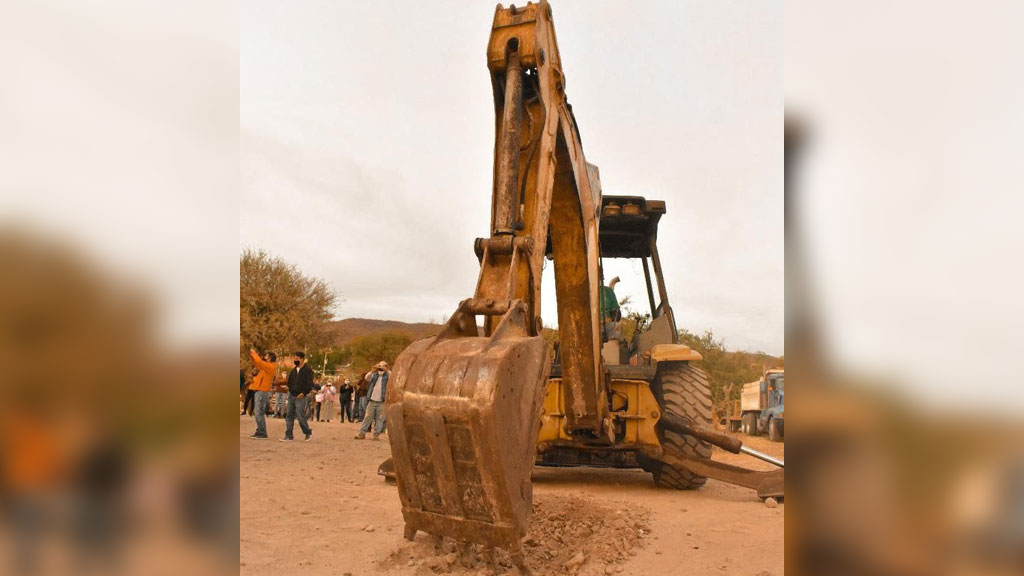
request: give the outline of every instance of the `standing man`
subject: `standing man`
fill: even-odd
[[[373,440],[377,440],[383,431],[385,420],[385,404],[387,385],[390,373],[387,369],[387,362],[381,361],[369,379],[367,393],[368,402],[362,425],[356,439],[364,439],[367,431],[369,431],[372,423],[376,422],[373,435]]]
[[[319,382],[316,378],[314,374],[313,390],[307,394],[307,408],[306,413],[307,421],[314,418],[314,409],[319,409],[319,402],[316,401],[316,394],[320,392],[321,386]]]
[[[245,415],[247,412],[251,417],[253,414],[253,404],[255,396],[252,385],[258,373],[258,369],[255,369],[250,376],[249,385],[245,387],[245,396],[242,411],[240,415]]]
[[[325,396],[324,386],[320,380],[314,380],[314,388],[316,392],[314,396],[315,406],[314,408],[315,412],[315,420],[320,423],[321,419],[321,409],[326,399]]]
[[[337,397],[337,390],[332,380],[329,380],[327,385],[321,390],[324,396],[322,413],[326,413],[322,416],[326,419],[326,422],[330,422],[335,409],[335,404]]]
[[[339,388],[339,392],[341,408],[341,422],[344,423],[347,416],[349,422],[354,422],[352,403],[354,389],[351,384],[350,380],[346,379],[343,385]]]
[[[363,375],[356,387],[355,398],[356,419],[361,422],[362,422],[365,416],[367,404],[367,392],[369,380],[374,371],[370,371]]]
[[[283,419],[286,415],[286,407],[288,395],[287,378],[287,372],[282,370],[279,374],[279,377],[274,386],[275,393],[274,414],[274,418]]]
[[[312,431],[307,422],[307,408],[309,396],[313,389],[314,375],[313,370],[307,365],[305,353],[299,350],[294,356],[295,368],[288,374],[288,384],[289,394],[287,407],[285,436],[280,440],[284,442],[293,441],[293,432],[295,419],[298,418],[300,428],[305,436],[305,441],[311,441]]]
[[[254,349],[250,349],[250,357],[258,371],[253,379],[250,389],[254,394],[254,405],[256,425],[256,430],[249,438],[267,439],[266,420],[266,415],[271,389],[276,371],[276,355],[272,352],[267,352],[262,359]]]
[[[621,330],[620,326],[621,314],[620,308],[617,297],[614,290],[615,285],[621,280],[617,275],[611,280],[607,286],[602,286],[600,290],[600,301],[601,313],[603,320],[603,335],[605,341],[621,339]]]

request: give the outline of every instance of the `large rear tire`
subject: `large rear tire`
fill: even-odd
[[[743,416],[744,426],[744,433],[751,436],[758,436],[757,423],[757,418],[756,414],[752,413],[748,413]]]
[[[686,363],[676,362],[664,362],[659,364],[657,376],[651,387],[664,413],[673,415],[706,427],[712,427],[712,410],[710,389],[705,371]],[[674,468],[662,462],[648,460],[643,468],[652,473],[657,486],[676,489],[695,489],[705,484],[707,479],[683,469]],[[658,428],[659,436],[664,447],[678,451],[688,456],[709,459],[711,455],[712,446],[693,437]]]

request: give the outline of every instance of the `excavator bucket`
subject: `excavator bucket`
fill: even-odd
[[[515,300],[490,337],[479,337],[474,316],[459,309],[437,336],[413,343],[397,359],[389,382],[387,420],[395,472],[405,523],[405,537],[412,540],[418,530],[440,537],[509,550],[515,563],[525,572],[519,539],[526,533],[532,506],[531,472],[535,457],[541,405],[548,369],[547,345],[542,336],[530,336],[526,327],[526,306]]]

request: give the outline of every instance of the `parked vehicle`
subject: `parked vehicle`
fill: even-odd
[[[739,429],[745,434],[754,436],[766,433],[771,441],[782,441],[784,433],[784,369],[773,369],[765,372],[761,379],[745,384],[741,393],[740,406],[741,417]]]

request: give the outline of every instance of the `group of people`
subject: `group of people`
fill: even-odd
[[[254,366],[251,379],[247,384],[244,370],[240,372],[241,380],[240,386],[244,396],[242,415],[248,413],[256,419],[256,430],[250,438],[267,438],[266,417],[285,418],[286,432],[281,441],[293,441],[294,424],[297,419],[307,442],[311,440],[313,432],[307,420],[330,422],[336,414],[340,421],[363,422],[356,439],[364,439],[372,429],[374,441],[386,430],[385,398],[390,373],[386,362],[381,361],[354,384],[346,378],[339,387],[334,379],[316,377],[303,352],[296,352],[292,357],[293,368],[289,371],[278,371],[277,355],[270,351],[261,356],[252,348],[249,354]],[[273,408],[270,400],[273,393]]]

